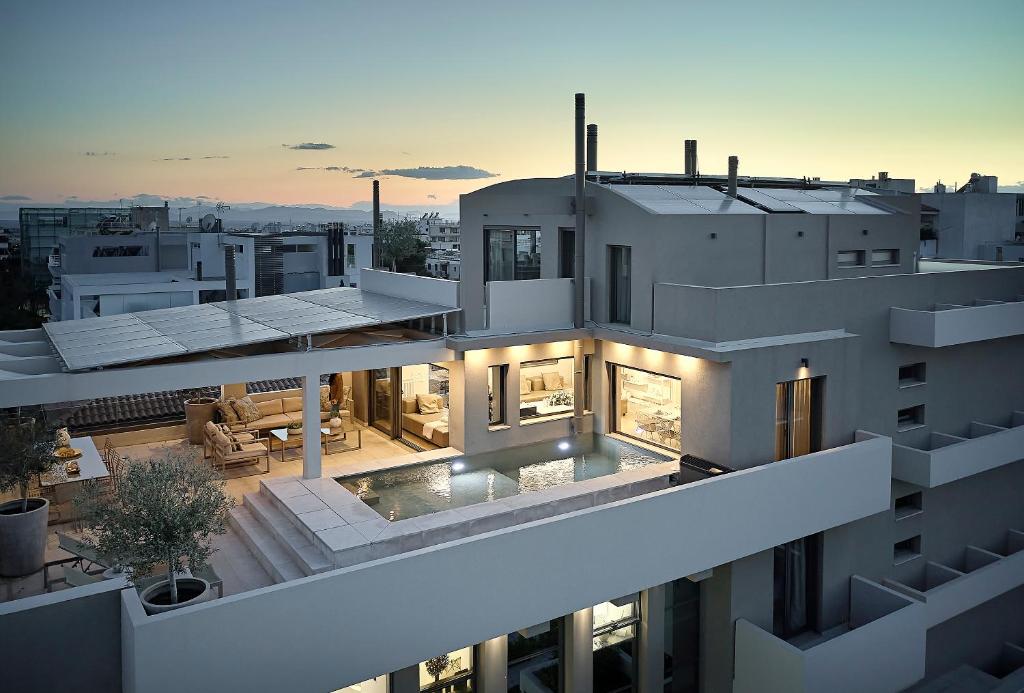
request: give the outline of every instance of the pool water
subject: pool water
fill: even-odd
[[[360,475],[335,478],[339,482],[357,494],[385,519],[395,521],[581,481],[666,461],[670,458],[600,435],[586,435],[580,437],[536,444],[489,453],[455,457],[441,461],[412,465]]]

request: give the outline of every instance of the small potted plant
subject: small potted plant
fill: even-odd
[[[548,404],[551,406],[559,406],[572,407],[574,402],[573,395],[564,390],[558,390],[548,397]]]
[[[342,423],[340,416],[340,407],[337,400],[332,399],[330,402],[330,407],[329,424],[330,428],[335,429],[341,427]]]
[[[190,444],[204,444],[204,427],[207,422],[213,421],[216,409],[217,398],[207,396],[201,388],[185,391],[184,407],[188,436]]]
[[[303,424],[298,422],[294,422],[287,425],[288,436],[301,435],[303,431]]]
[[[133,580],[151,574],[159,566],[166,570],[166,578],[144,588],[139,596],[148,614],[155,614],[212,599],[211,587],[204,579],[181,576],[185,569],[197,570],[202,568],[213,552],[209,540],[212,535],[225,533],[228,512],[234,501],[225,493],[223,480],[211,467],[199,463],[188,453],[172,452],[148,461],[126,461],[110,491],[91,483],[77,499],[85,520],[87,542],[118,566]]]
[[[0,576],[9,577],[27,575],[42,569],[44,563],[49,509],[49,503],[45,498],[29,497],[29,485],[32,478],[49,471],[55,462],[53,454],[55,448],[54,437],[44,426],[33,419],[22,419],[0,425],[0,494],[18,489],[19,499],[0,503]]]

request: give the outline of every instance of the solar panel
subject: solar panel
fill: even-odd
[[[654,213],[679,215],[702,214],[763,214],[762,210],[732,198],[715,189],[705,186],[628,185],[607,185],[608,188],[626,197]]]
[[[455,308],[366,292],[356,288],[341,287],[315,291],[195,305],[87,319],[44,324],[47,334],[69,370],[77,370],[142,361],[162,357],[194,353],[427,317],[453,312]]]
[[[799,208],[772,195],[769,191],[749,188],[738,189],[738,196],[753,203],[761,206],[773,212],[802,212]]]

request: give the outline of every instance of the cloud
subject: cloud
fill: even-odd
[[[409,168],[382,169],[378,171],[364,171],[355,177],[363,178],[381,176],[392,176],[430,180],[465,180],[491,178],[499,175],[476,167],[465,165],[433,167],[424,166]]]
[[[0,196],[0,200],[5,201],[29,201],[33,198],[27,196],[21,195],[3,195],[5,196]]]
[[[104,151],[100,152],[96,151],[87,151],[82,154],[88,157],[99,157],[116,156],[116,152],[110,152]]]
[[[305,142],[303,143],[288,145],[290,144],[282,144],[282,147],[294,150],[327,150],[336,148],[331,144],[320,142]]]
[[[1016,193],[1024,193],[1024,180],[1021,180],[1012,185],[1000,185],[996,188],[999,192]]]
[[[178,157],[167,157],[160,159],[156,159],[153,161],[187,161],[198,160],[221,159],[227,159],[231,157],[225,155],[205,155],[207,156],[195,157],[186,156]]]
[[[349,166],[339,166],[333,165],[331,166],[316,166],[318,167],[302,166],[296,167],[295,171],[313,171],[340,172],[354,174],[360,174],[365,172],[365,169],[348,167]]]
[[[427,199],[435,200],[438,199],[436,194],[428,194],[427,197]]]

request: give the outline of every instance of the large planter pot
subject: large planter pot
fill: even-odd
[[[216,399],[209,397],[199,397],[184,402],[187,429],[189,442],[196,445],[204,444],[204,427],[207,422],[213,421],[216,408]]]
[[[28,512],[21,512],[21,500],[8,501],[0,504],[0,576],[15,577],[31,574],[42,569],[44,564],[47,533],[49,502],[42,498],[28,498]]]
[[[193,577],[183,577],[176,580],[179,601],[175,604],[170,604],[170,584],[166,579],[144,589],[140,594],[140,598],[147,613],[153,615],[209,601],[213,598],[213,592],[208,582],[202,579]]]

